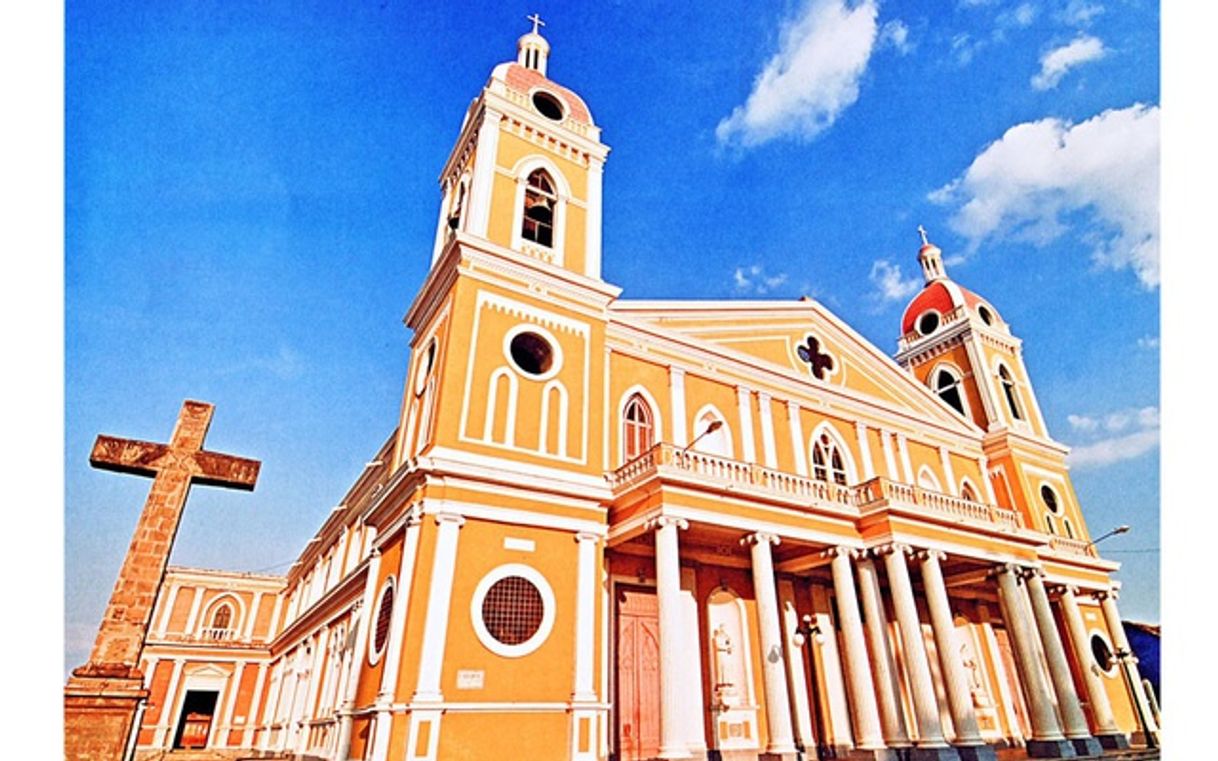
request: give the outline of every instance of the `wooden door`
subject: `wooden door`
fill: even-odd
[[[622,761],[637,761],[656,757],[659,752],[660,738],[659,715],[660,710],[658,605],[654,590],[619,586],[617,597],[617,697],[616,704],[619,757]]]
[[[180,747],[184,749],[200,749],[206,747],[212,718],[212,714],[196,713],[188,713],[184,719],[180,743]]]

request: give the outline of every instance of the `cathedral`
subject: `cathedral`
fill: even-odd
[[[890,357],[816,301],[632,301],[601,277],[602,178],[609,150],[589,107],[576,92],[547,78],[550,46],[534,23],[513,60],[496,66],[470,106],[442,171],[431,267],[405,317],[413,345],[399,413],[379,450],[283,576],[170,567],[156,599],[139,663],[148,697],[137,712],[130,752],[151,760],[175,749],[203,749],[228,758],[284,757],[372,761],[713,759],[721,761],[833,758],[964,759],[1085,757],[1156,741],[1158,715],[1119,621],[1117,564],[1098,554],[1065,465],[1066,450],[1046,429],[1016,336],[994,303],[953,281],[924,229],[916,256],[926,283],[904,310]]]

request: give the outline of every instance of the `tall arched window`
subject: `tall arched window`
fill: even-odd
[[[814,444],[812,451],[813,476],[819,480],[843,485],[847,485],[847,476],[842,456],[836,444],[826,433],[822,433]]]
[[[653,417],[650,407],[640,394],[635,393],[627,402],[623,411],[622,432],[624,447],[625,460],[630,461],[640,456],[651,448],[654,444],[654,426]]]
[[[1023,420],[1023,416],[1018,401],[1015,382],[1006,366],[1004,365],[999,365],[998,374],[1005,398],[1012,416],[1016,420]]]
[[[521,234],[523,238],[546,247],[553,247],[554,212],[557,202],[557,196],[552,178],[544,169],[538,169],[530,173],[526,183]]]
[[[966,414],[961,387],[961,379],[951,371],[945,368],[941,368],[936,372],[933,383],[934,392],[944,401],[963,415]]]

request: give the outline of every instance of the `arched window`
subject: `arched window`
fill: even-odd
[[[974,502],[978,502],[980,501],[971,483],[966,481],[962,483],[960,491],[960,497],[963,499]]]
[[[934,376],[933,387],[935,392],[939,397],[962,415],[966,414],[959,376],[945,368],[940,368]]]
[[[217,608],[214,613],[211,624],[211,629],[222,630],[226,630],[230,627],[232,615],[232,610],[230,606],[226,604]]]
[[[557,196],[552,178],[544,169],[538,169],[530,173],[526,183],[521,234],[523,238],[546,247],[553,247],[554,213],[557,202]]]
[[[826,433],[822,433],[813,446],[812,454],[813,476],[819,480],[843,485],[847,485],[847,476],[841,453],[836,444]]]
[[[921,488],[940,493],[944,492],[938,478],[928,466],[923,465],[918,472],[917,481],[917,485]]]
[[[627,402],[623,411],[622,432],[624,447],[625,460],[630,461],[640,456],[651,448],[654,444],[654,424],[653,417],[650,407],[640,394],[635,393]]]
[[[1006,366],[1004,365],[999,365],[998,374],[1005,398],[1012,416],[1016,420],[1023,420],[1023,418],[1018,401],[1015,382]]]

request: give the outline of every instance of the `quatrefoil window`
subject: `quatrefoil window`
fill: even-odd
[[[822,352],[820,341],[814,336],[808,335],[804,344],[797,346],[797,353],[801,361],[808,364],[814,377],[820,380],[824,380],[828,374],[835,368],[834,358],[826,352]]]

